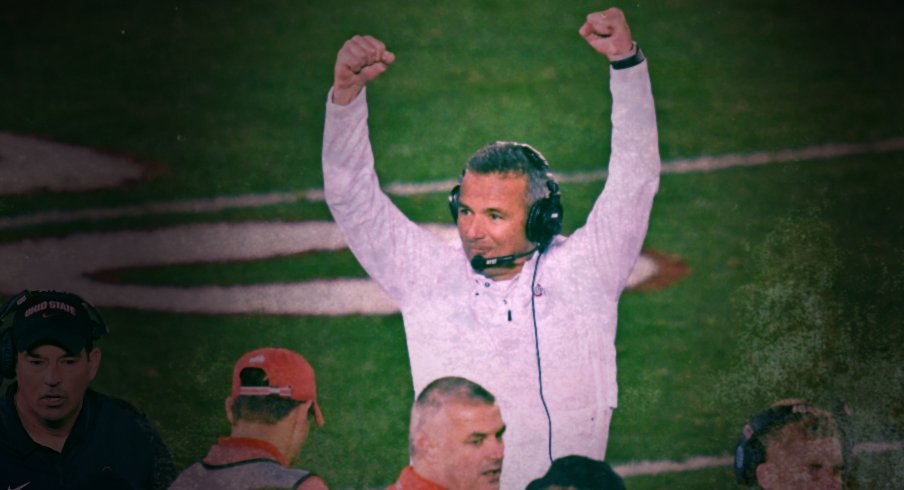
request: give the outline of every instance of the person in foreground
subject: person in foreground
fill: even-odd
[[[753,486],[766,490],[783,489],[805,490],[814,489],[842,489],[844,466],[841,435],[836,419],[828,412],[796,398],[777,402],[771,407],[755,416],[742,428],[735,454],[735,480],[742,485]]]
[[[306,470],[290,468],[291,462],[298,456],[309,433],[311,420],[322,426],[324,421],[316,398],[316,387],[313,369],[305,358],[293,351],[282,348],[261,348],[244,353],[233,367],[232,390],[225,403],[226,415],[232,426],[230,436],[220,438],[201,461],[195,463],[182,472],[170,488],[174,490],[207,489],[240,490],[258,488],[304,490],[325,490],[327,486],[321,478]]]
[[[626,490],[623,480],[607,463],[582,456],[571,455],[559,458],[554,461],[544,476],[531,482],[524,490]]]
[[[108,333],[108,328],[97,309],[77,295],[66,292],[25,290],[8,300],[0,312],[0,324],[10,315],[14,315],[12,326],[3,331],[0,341],[0,375],[15,379],[0,400],[0,488],[19,489],[77,489],[100,488],[135,489],[165,489],[176,475],[170,454],[157,430],[145,416],[125,401],[93,390],[89,387],[100,367],[101,351],[94,343]]]
[[[445,377],[436,380],[428,385],[417,398],[412,407],[409,436],[410,465],[403,469],[397,481],[389,486],[387,490],[475,490],[499,488],[504,455],[503,435],[506,429],[500,410],[492,394],[479,385],[461,377]]]
[[[479,149],[466,164],[458,185],[450,193],[450,208],[460,239],[451,245],[406,218],[379,187],[367,125],[368,110],[365,86],[397,60],[380,39],[357,35],[345,43],[337,54],[333,85],[328,95],[322,158],[326,200],[351,249],[364,268],[398,306],[403,316],[415,394],[439,376],[460,376],[477,382],[495,395],[509,427],[507,464],[502,476],[502,487],[521,489],[560,456],[575,454],[605,460],[611,414],[617,403],[615,344],[618,302],[643,243],[661,168],[654,105],[646,60],[635,42],[624,15],[617,7],[589,14],[578,32],[594,51],[607,59],[612,101],[612,149],[605,188],[590,211],[586,224],[567,237],[560,234],[563,214],[559,187],[541,153],[529,145],[501,140]]]

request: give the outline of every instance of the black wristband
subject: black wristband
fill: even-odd
[[[645,59],[639,46],[640,45],[636,45],[635,53],[631,56],[623,59],[611,62],[611,67],[616,70],[626,69],[637,65],[644,61]]]

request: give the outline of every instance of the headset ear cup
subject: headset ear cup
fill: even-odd
[[[101,338],[106,335],[108,331],[105,324],[96,321],[92,323],[92,339],[96,340]]]
[[[17,354],[11,333],[8,329],[0,337],[0,376],[11,379],[15,377],[15,367],[17,358]]]
[[[92,339],[97,340],[103,337],[109,333],[109,327],[106,323],[98,310],[92,305],[83,300],[83,304],[92,317],[91,321],[92,327]]]
[[[457,223],[459,205],[460,185],[456,185],[450,192],[448,198],[448,203],[450,212],[452,217],[453,223]]]
[[[12,326],[0,333],[0,377],[7,378],[14,378],[17,355],[12,333]],[[0,326],[2,326],[7,316],[17,309],[18,306],[27,301],[31,294],[29,290],[24,290],[16,295],[8,299],[4,305],[0,309]]]
[[[756,468],[761,464],[765,462],[765,449],[762,442],[758,438],[750,439],[742,434],[736,449],[734,470],[735,472],[736,482],[740,484],[753,485],[757,483]]]
[[[544,214],[545,217],[548,236],[548,240],[550,241],[561,232],[564,215],[564,210],[560,201],[560,197],[557,186],[555,190],[548,199],[549,203],[548,208]]]
[[[539,200],[532,205],[529,211],[526,227],[526,236],[530,242],[539,244],[540,250],[545,250],[555,236],[561,232],[563,217],[563,208],[561,204],[557,184],[551,180],[547,184],[550,190],[549,196]]]
[[[545,198],[535,202],[529,210],[525,230],[528,241],[535,243],[543,243],[540,223],[543,210],[543,203],[547,200]]]

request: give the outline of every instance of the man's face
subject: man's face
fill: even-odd
[[[16,371],[18,390],[16,394],[17,408],[28,413],[22,415],[32,419],[37,419],[47,427],[58,426],[74,420],[80,410],[85,393],[90,383],[96,375],[100,354],[96,347],[88,354],[84,349],[76,355],[69,354],[63,349],[54,345],[40,345],[26,351],[18,353]]]
[[[447,403],[437,415],[430,429],[430,437],[433,444],[430,459],[431,469],[430,474],[439,481],[434,482],[451,490],[466,489],[498,489],[504,454],[504,444],[502,439],[505,428],[498,406],[479,403]]]
[[[478,255],[488,258],[504,256],[530,251],[533,246],[527,239],[525,228],[527,217],[527,176],[511,173],[505,174],[497,173],[481,174],[469,171],[465,173],[461,183],[459,200],[458,231],[466,254],[469,260]],[[525,258],[518,261],[515,267],[489,268],[483,272],[488,277],[499,280],[509,279],[519,272]]]
[[[796,437],[782,443],[774,442],[767,445],[767,461],[756,468],[759,484],[766,490],[775,489],[841,489],[843,460],[840,440],[833,437],[826,437],[808,440],[800,437]]]

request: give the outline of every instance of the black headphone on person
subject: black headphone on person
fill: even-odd
[[[0,328],[7,316],[15,312],[24,304],[30,302],[36,302],[42,299],[51,300],[64,300],[67,304],[74,305],[82,308],[86,314],[91,325],[91,341],[96,340],[109,333],[109,328],[96,308],[75,293],[52,291],[34,291],[24,290],[6,301],[0,309]],[[0,378],[15,378],[15,368],[17,357],[17,350],[12,330],[14,326],[10,326],[0,333]]]
[[[563,219],[563,208],[561,204],[559,186],[549,173],[547,161],[535,150],[528,145],[519,143],[514,146],[521,150],[522,154],[538,169],[544,172],[547,177],[546,185],[549,191],[547,196],[534,202],[528,212],[525,229],[527,239],[533,243],[537,243],[541,253],[547,248],[555,236],[561,232]],[[459,184],[452,188],[448,196],[449,208],[454,222],[457,223],[459,211],[460,187],[460,181],[464,177],[465,169],[459,179]]]
[[[742,428],[735,453],[734,468],[736,483],[747,485],[757,484],[756,468],[766,460],[766,448],[762,440],[765,435],[793,421],[801,419],[807,414],[827,418],[837,425],[834,414],[822,410],[802,401],[796,401],[790,403],[773,406],[752,417]]]

